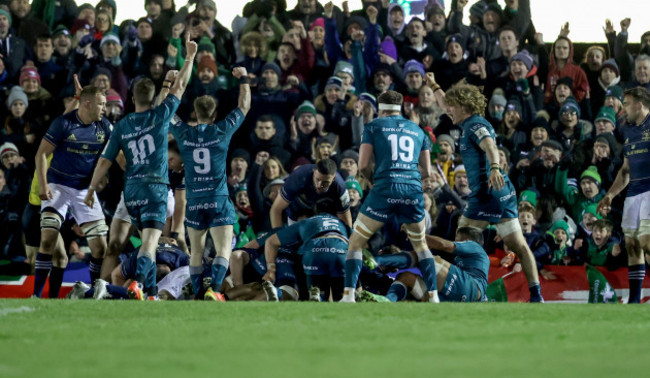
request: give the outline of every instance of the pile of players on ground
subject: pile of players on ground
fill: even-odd
[[[373,183],[359,171],[358,160],[364,126],[378,116],[378,96],[392,89],[404,95],[402,115],[418,124],[430,139],[434,173],[423,181],[427,233],[452,241],[472,190],[460,154],[461,128],[452,122],[436,92],[460,83],[478,86],[489,102],[484,115],[496,132],[502,172],[508,173],[519,197],[519,220],[542,277],[553,279],[542,267],[549,264],[604,265],[614,269],[628,264],[622,231],[623,194],[615,198],[605,219],[596,209],[623,164],[624,89],[638,87],[650,89],[650,32],[644,33],[638,51],[633,54],[626,41],[630,19],[621,20],[618,34],[609,20],[604,23],[608,46],[593,45],[583,57],[574,57],[567,24],[549,47],[535,30],[528,0],[508,1],[504,7],[494,1],[453,1],[444,8],[434,1],[421,17],[408,18],[401,6],[389,1],[362,1],[363,9],[347,10],[313,0],[302,0],[290,11],[282,0],[255,0],[245,5],[229,31],[215,19],[217,7],[213,0],[203,0],[177,10],[170,0],[145,0],[146,17],[113,25],[118,8],[113,0],[78,6],[71,0],[49,4],[44,1],[25,2],[14,0],[0,10],[1,97],[6,106],[0,110],[4,125],[0,133],[0,221],[2,229],[0,257],[34,264],[37,253],[45,248],[40,237],[49,224],[41,219],[41,203],[35,156],[51,124],[75,99],[74,73],[82,84],[101,88],[106,97],[105,119],[114,123],[136,110],[132,99],[135,82],[149,77],[158,93],[166,87],[168,71],[182,69],[186,59],[185,35],[198,44],[192,76],[175,114],[186,123],[197,123],[193,100],[207,94],[217,99],[216,120],[221,120],[238,105],[240,82],[231,74],[234,66],[247,69],[252,98],[249,111],[231,140],[226,162],[228,188],[236,211],[230,285],[237,288],[264,275],[262,256],[254,244],[277,227],[314,214],[317,206],[343,218],[350,227]],[[115,164],[96,189],[109,229],[107,247],[96,247],[72,214],[62,214],[60,254],[50,269],[65,269],[68,259],[84,259],[104,280],[119,285],[131,277],[128,254],[131,235],[138,235],[128,216],[117,211],[124,185],[123,171]],[[176,240],[177,248],[166,242],[158,248],[187,251],[185,186],[180,148],[172,141],[169,146],[169,174],[175,206],[170,205],[169,220],[163,234]],[[339,168],[328,195],[306,200],[305,183],[288,174],[330,158]],[[366,249],[376,257],[388,251],[413,249],[399,225],[389,223],[369,241]],[[516,267],[518,261],[489,227],[482,238],[492,266]],[[302,264],[289,255],[287,262],[300,279],[277,285],[292,298],[299,296],[287,288],[301,286],[304,299],[309,289],[303,282]],[[377,292],[386,293],[394,279],[385,268],[360,279],[365,287],[376,278]],[[158,269],[183,266],[184,257],[176,255]],[[433,72],[438,87],[426,85],[426,72]],[[253,284],[256,295],[267,298],[260,284]],[[380,262],[365,255],[369,268]],[[208,241],[205,257],[215,254]],[[80,180],[87,188],[91,175]],[[350,203],[339,200],[346,192]],[[471,24],[462,23],[469,12]],[[95,248],[91,257],[83,251]]]

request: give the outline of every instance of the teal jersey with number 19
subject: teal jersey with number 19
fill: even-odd
[[[160,105],[150,110],[129,114],[117,123],[107,145],[101,156],[113,162],[121,149],[126,159],[125,180],[127,184],[132,185],[142,183],[154,183],[169,184],[168,171],[168,147],[167,136],[170,122],[180,103],[177,97],[169,94]]]
[[[374,120],[365,126],[362,136],[361,144],[371,144],[373,147],[375,163],[374,176],[375,185],[396,183],[417,185],[421,185],[421,177],[418,167],[420,153],[425,150],[430,150],[429,140],[419,126],[401,116],[388,116]]]
[[[231,137],[240,126],[245,117],[241,109],[237,108],[232,111],[222,120],[215,124],[208,125],[202,124],[195,126],[190,126],[174,116],[170,130],[177,141],[185,168],[186,182],[186,195],[188,199],[228,195],[226,175],[226,158]]]

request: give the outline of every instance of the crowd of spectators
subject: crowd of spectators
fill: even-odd
[[[553,279],[542,267],[549,264],[590,264],[614,268],[627,265],[620,227],[623,193],[606,219],[596,212],[596,205],[613,181],[623,160],[621,132],[626,121],[622,109],[623,90],[636,86],[650,90],[650,31],[643,34],[638,51],[632,54],[627,36],[630,19],[621,20],[618,34],[609,19],[604,26],[608,44],[590,46],[584,56],[575,56],[568,23],[550,45],[535,28],[528,0],[506,0],[505,7],[492,0],[452,0],[445,9],[439,1],[429,1],[423,16],[410,18],[400,4],[386,0],[363,0],[361,9],[351,10],[315,0],[300,0],[294,9],[287,9],[285,0],[254,0],[246,4],[229,29],[216,20],[217,6],[214,0],[191,1],[189,6],[177,8],[172,0],[145,0],[146,17],[113,24],[118,9],[114,0],[77,5],[74,0],[3,0],[0,6],[0,105],[0,152],[2,163],[0,174],[0,258],[19,260],[25,256],[24,238],[39,226],[25,221],[32,178],[35,153],[52,120],[61,115],[75,94],[73,75],[77,74],[82,85],[94,84],[107,92],[106,116],[115,122],[134,109],[131,94],[132,84],[143,76],[152,79],[160,91],[166,72],[183,66],[185,32],[199,44],[194,73],[177,115],[188,123],[197,120],[191,105],[196,97],[207,94],[218,99],[217,120],[237,105],[238,87],[230,72],[234,66],[245,66],[253,89],[251,110],[231,142],[228,164],[228,182],[239,217],[238,232],[239,244],[270,228],[269,210],[288,174],[297,167],[331,157],[337,164],[349,190],[353,220],[372,183],[358,171],[358,152],[363,126],[377,116],[377,96],[390,88],[404,95],[403,115],[419,124],[432,140],[435,174],[423,181],[427,210],[427,232],[452,240],[469,191],[465,167],[457,154],[460,131],[451,121],[432,88],[422,85],[425,72],[433,72],[443,91],[460,82],[478,86],[490,103],[485,115],[497,131],[502,169],[509,173],[520,197],[519,220],[544,277]],[[115,210],[123,183],[119,168],[113,168],[100,195],[108,219]],[[494,265],[513,266],[512,256],[493,235],[485,243]],[[378,249],[388,244],[406,248],[398,227],[388,225],[371,247]],[[65,246],[70,250],[84,239],[71,231]],[[468,12],[470,24],[462,22]]]

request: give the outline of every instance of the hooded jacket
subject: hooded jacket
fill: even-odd
[[[549,70],[545,92],[545,103],[550,102],[553,97],[557,81],[561,78],[567,76],[573,79],[573,93],[578,102],[581,102],[590,91],[589,83],[585,72],[577,65],[573,63],[574,48],[570,39],[563,37],[559,37],[553,45],[550,55],[549,64]],[[561,70],[558,66],[555,56],[555,44],[560,40],[566,40],[569,44],[569,55],[565,65]]]

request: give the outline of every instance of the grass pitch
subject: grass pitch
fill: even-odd
[[[498,376],[589,377],[644,376],[649,373],[645,360],[650,332],[649,311],[647,305],[483,304],[362,303],[354,305],[331,303],[245,303],[93,301],[35,300],[6,300],[0,300],[0,377],[240,377],[475,377]]]

